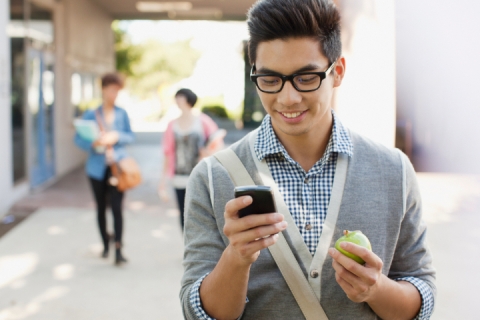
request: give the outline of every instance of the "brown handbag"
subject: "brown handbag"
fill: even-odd
[[[117,162],[114,162],[109,166],[111,171],[112,176],[109,179],[110,185],[115,186],[121,193],[127,190],[138,186],[142,182],[142,178],[140,169],[137,163],[134,159],[130,157],[126,157]],[[96,113],[96,118],[99,128],[101,132],[105,132],[105,127],[98,111]],[[113,146],[108,146],[107,149],[113,153]]]
[[[109,182],[112,186],[116,186],[119,191],[122,192],[137,186],[142,182],[142,178],[139,167],[136,161],[132,157],[128,157],[121,160],[110,165],[112,176],[109,180]]]

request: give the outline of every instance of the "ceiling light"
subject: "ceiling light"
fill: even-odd
[[[169,11],[167,16],[171,19],[220,19],[224,16],[222,10],[215,8],[200,8],[198,9],[193,9],[189,11]]]
[[[137,2],[136,5],[137,10],[143,12],[159,12],[180,11],[187,11],[192,9],[192,2]]]

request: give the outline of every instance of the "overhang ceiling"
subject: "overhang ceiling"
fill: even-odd
[[[165,19],[184,20],[245,20],[247,11],[256,0],[173,0],[163,1],[141,0],[91,0],[102,7],[115,19],[146,19],[161,20]],[[191,10],[169,10],[162,12],[142,12],[137,9],[137,2],[142,2],[155,5],[160,3],[160,6],[167,4],[169,6],[173,3],[186,2],[190,2]]]

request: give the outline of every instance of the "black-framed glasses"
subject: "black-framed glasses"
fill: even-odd
[[[290,81],[295,89],[300,92],[310,92],[318,90],[320,87],[322,82],[332,70],[335,63],[334,61],[325,72],[303,72],[290,75],[283,75],[274,73],[270,74],[255,74],[256,70],[253,64],[250,75],[251,82],[254,82],[259,90],[265,93],[277,93],[282,90],[286,81]]]

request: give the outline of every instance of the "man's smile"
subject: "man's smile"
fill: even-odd
[[[279,112],[282,116],[289,119],[293,119],[299,117],[303,114],[306,113],[307,110],[303,111],[287,112]]]

